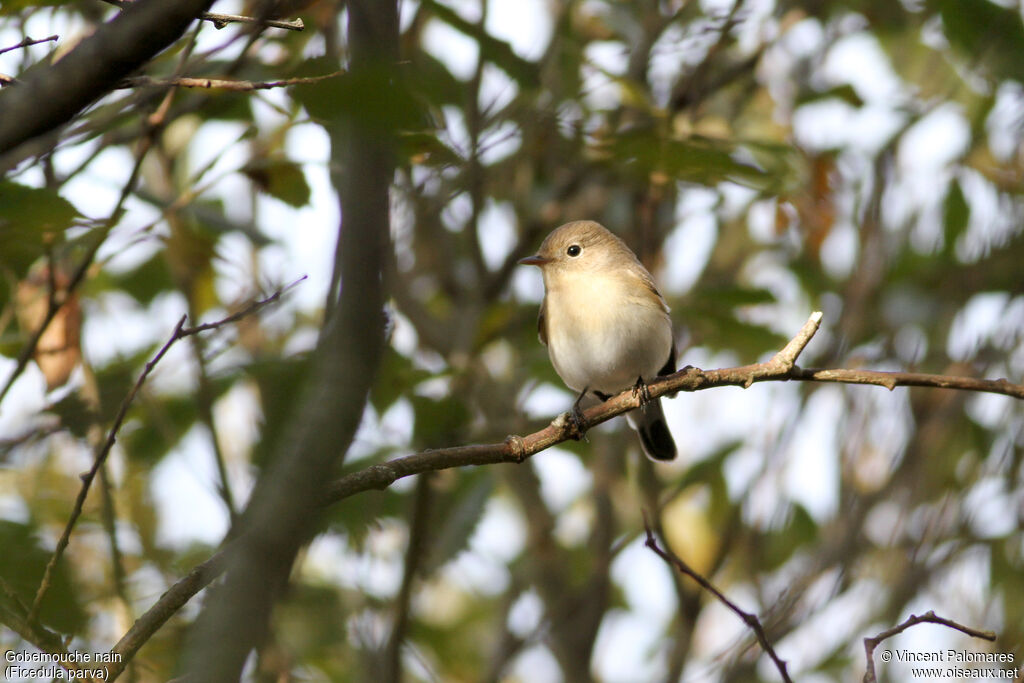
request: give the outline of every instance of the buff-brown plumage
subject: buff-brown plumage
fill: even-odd
[[[653,278],[623,241],[594,221],[576,221],[557,228],[545,239],[536,255],[520,261],[541,268],[546,290],[537,325],[541,341],[547,345],[551,361],[560,377],[572,390],[608,396],[675,369],[672,329],[668,306],[654,285]],[[639,430],[646,453],[656,459],[672,459],[675,455],[675,446],[667,429],[660,403],[657,399],[629,415],[630,423]]]

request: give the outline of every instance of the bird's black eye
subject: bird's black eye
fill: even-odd
[[[578,256],[581,252],[581,246],[574,244],[567,248],[566,252],[570,257],[574,257]]]

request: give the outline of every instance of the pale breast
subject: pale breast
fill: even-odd
[[[617,393],[633,385],[641,375],[646,381],[655,376],[669,357],[672,344],[671,322],[659,298],[646,297],[647,289],[624,286],[622,279],[598,278],[589,273],[578,276],[567,276],[547,291],[545,304],[549,354],[557,373],[570,388],[580,392],[585,388],[607,394]]]

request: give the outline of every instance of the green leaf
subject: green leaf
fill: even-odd
[[[97,422],[97,415],[85,402],[78,392],[71,392],[55,403],[50,406],[48,412],[58,416],[61,426],[76,437],[83,438],[87,436],[89,428]]]
[[[414,163],[439,167],[457,166],[464,162],[462,158],[453,150],[442,142],[436,134],[425,132],[410,132],[399,135],[399,152],[402,157]]]
[[[173,290],[174,284],[166,258],[162,252],[157,252],[149,259],[133,270],[123,274],[116,275],[111,278],[111,286],[128,294],[144,305],[151,303],[158,295],[166,291]]]
[[[111,424],[121,404],[136,381],[141,369],[150,356],[152,349],[147,349],[132,356],[119,358],[105,366],[94,370],[97,387],[99,391],[99,413],[85,402],[77,392],[70,393],[49,407],[47,411],[59,416],[62,426],[76,436],[83,438],[87,436],[89,428],[96,424],[106,426]]]
[[[399,130],[417,130],[423,128],[428,118],[422,115],[422,106],[393,68],[378,65],[364,67],[337,77],[310,84],[293,86],[291,93],[313,118],[328,123],[336,123],[347,119],[355,121],[368,132],[392,133]],[[325,58],[307,61],[296,75],[301,76],[321,75],[337,69],[337,62]]]
[[[656,173],[664,174],[673,179],[710,185],[725,180],[752,187],[760,187],[770,180],[764,171],[752,165],[739,161],[735,156],[737,146],[731,143],[695,136],[682,140],[660,135],[653,127],[621,133],[597,145],[598,154],[614,167],[622,167],[642,179]]]
[[[438,512],[437,520],[433,528],[439,530],[430,543],[429,553],[422,566],[423,573],[428,575],[455,557],[466,548],[472,534],[483,515],[488,501],[494,489],[494,479],[490,470],[481,469],[461,476],[459,490],[453,495],[446,496],[447,500]]]
[[[773,293],[767,289],[746,287],[739,285],[726,285],[715,286],[702,286],[700,290],[701,297],[706,297],[711,300],[717,305],[724,308],[729,308],[774,303],[776,299]]]
[[[380,520],[388,518],[399,518],[407,513],[410,495],[392,488],[381,491],[367,491],[328,507],[323,520],[324,528],[343,533],[347,536],[349,543],[356,549],[361,549],[369,531],[380,524]],[[358,470],[365,466],[364,461],[358,464],[346,467],[341,474],[349,474]]]
[[[944,249],[947,254],[952,254],[956,240],[967,228],[970,215],[970,207],[966,199],[959,181],[954,179],[951,183],[945,198],[943,207],[944,221]]]
[[[418,51],[410,56],[411,62],[404,74],[412,89],[417,95],[437,108],[447,105],[452,105],[460,107],[464,105],[466,96],[465,84],[454,76],[442,62],[426,51]]]
[[[311,192],[301,167],[297,164],[287,160],[277,159],[252,160],[242,168],[242,173],[249,177],[259,190],[293,207],[298,208],[309,204]]]
[[[797,503],[791,506],[791,513],[784,527],[767,532],[764,536],[761,548],[761,565],[767,572],[777,568],[786,562],[799,548],[816,540],[818,533],[818,526],[805,508]]]
[[[470,415],[468,408],[460,398],[451,396],[440,399],[434,399],[415,395],[410,397],[414,409],[415,423],[414,440],[424,448],[436,448],[461,441],[469,421]]]
[[[732,349],[741,357],[751,362],[764,352],[778,350],[788,341],[785,337],[765,327],[742,321],[736,318],[731,308],[721,307],[712,295],[707,297],[700,293],[686,306],[680,307],[678,314],[679,319],[685,320],[693,336],[695,345],[705,345],[715,349]]]
[[[540,82],[540,69],[537,65],[517,55],[509,43],[493,37],[479,24],[466,20],[451,8],[434,0],[423,0],[423,6],[439,19],[465,35],[477,41],[483,58],[504,71],[526,89],[536,88]]]
[[[283,435],[290,419],[298,404],[308,377],[312,358],[307,353],[289,358],[268,359],[259,361],[248,366],[245,371],[255,379],[259,391],[263,421],[260,439],[254,448],[253,462],[261,466],[266,464]]]
[[[987,67],[997,79],[1008,78],[1024,82],[1024,27],[1018,7],[1004,7],[989,0],[934,0],[930,4],[933,9],[937,9],[942,19],[944,33],[952,46],[956,48],[973,64],[979,62]]]
[[[68,0],[5,0],[0,6],[0,16],[19,14],[25,10],[41,7],[55,7],[68,4]]]
[[[52,189],[29,187],[10,182],[0,181],[0,262],[0,266],[7,266],[20,280],[36,259],[43,255],[46,240],[59,241],[64,230],[68,229],[80,215],[74,206]]]
[[[416,367],[410,359],[400,354],[388,345],[382,359],[375,383],[370,392],[370,400],[375,410],[379,413],[383,413],[401,396],[411,394],[414,387],[419,383],[431,377],[431,373]]]
[[[0,603],[3,609],[21,613],[20,607],[31,605],[51,553],[41,545],[32,526],[0,519],[0,548],[5,549],[0,555],[0,575],[18,597],[20,606],[0,592]],[[77,634],[87,623],[87,616],[78,598],[67,569],[67,557],[56,565],[49,590],[42,602],[39,617],[43,624],[65,634]]]
[[[129,457],[134,460],[151,464],[158,462],[176,445],[197,420],[198,414],[195,397],[187,395],[164,398],[137,399],[133,411],[139,418],[137,422],[133,422],[133,428],[125,431],[120,440]]]
[[[838,99],[857,108],[863,106],[864,102],[853,87],[849,84],[845,84],[822,91],[811,90],[809,89],[801,93],[797,99],[795,105],[797,106],[808,103],[828,99]]]

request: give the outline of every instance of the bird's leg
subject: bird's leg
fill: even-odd
[[[637,381],[632,390],[632,395],[636,398],[639,394],[640,400],[640,407],[643,407],[652,400],[649,391],[648,387],[642,376],[638,376]]]
[[[572,438],[576,440],[581,440],[585,439],[584,417],[580,405],[582,400],[590,388],[586,386],[581,392],[575,401],[569,414],[570,420],[572,424],[573,430]]]

